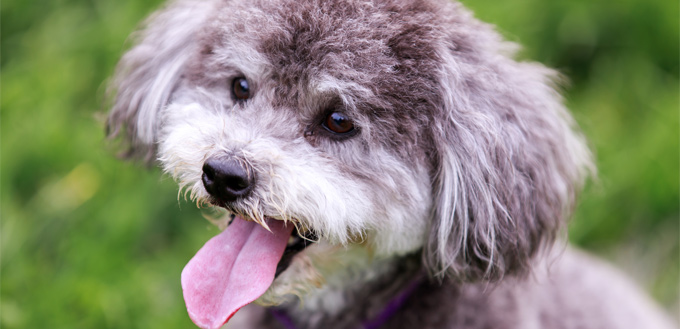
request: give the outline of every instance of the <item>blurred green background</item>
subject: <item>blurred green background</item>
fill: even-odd
[[[179,281],[181,269],[194,253],[216,231],[189,202],[178,201],[176,185],[157,170],[117,160],[110,145],[104,140],[102,105],[106,82],[138,22],[160,5],[160,1],[107,0],[3,0],[1,6],[1,199],[1,264],[0,328],[194,328],[185,312]],[[678,308],[679,156],[678,1],[647,0],[515,0],[511,1],[465,0],[481,19],[496,24],[505,36],[525,46],[520,57],[541,62],[561,70],[572,82],[565,90],[566,101],[588,137],[597,158],[600,180],[587,186],[570,227],[570,240],[612,261],[627,271],[673,314]]]

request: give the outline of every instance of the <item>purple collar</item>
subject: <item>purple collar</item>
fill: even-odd
[[[378,329],[397,313],[408,299],[423,281],[425,276],[421,273],[414,278],[408,286],[407,286],[387,304],[376,318],[365,320],[362,324],[361,329]],[[284,310],[276,308],[268,308],[273,317],[287,329],[298,329],[298,328],[293,321]]]

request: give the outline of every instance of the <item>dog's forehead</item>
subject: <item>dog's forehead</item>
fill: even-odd
[[[367,1],[306,1],[283,0],[281,4],[272,10],[268,8],[268,23],[277,26],[270,34],[263,36],[258,48],[265,55],[272,66],[273,78],[285,86],[293,86],[299,84],[320,88],[334,79],[338,84],[354,82],[368,87],[377,80],[398,76],[406,58],[420,60],[431,59],[434,53],[432,47],[434,34],[430,25],[425,23],[433,15],[424,8],[406,15],[407,10],[403,8],[380,6]],[[410,46],[404,48],[404,42]]]
[[[319,97],[354,103],[352,109],[371,122],[390,122],[389,127],[380,130],[383,134],[408,138],[409,130],[414,130],[413,121],[426,118],[439,98],[437,84],[440,61],[436,49],[444,34],[440,26],[438,12],[442,3],[429,1],[377,1],[355,0],[340,1],[304,0],[278,0],[274,1],[231,2],[224,7],[217,22],[211,26],[210,52],[223,53],[222,59],[241,63],[237,71],[271,82],[274,90],[272,101],[288,107],[318,111]]]

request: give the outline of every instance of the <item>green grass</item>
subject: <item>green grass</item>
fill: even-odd
[[[193,328],[183,305],[179,277],[183,266],[204,241],[217,232],[192,204],[178,200],[175,183],[155,169],[150,170],[117,160],[102,131],[104,83],[127,44],[128,36],[142,18],[160,5],[160,1],[47,0],[2,2],[1,79],[0,182],[1,236],[0,328]],[[679,158],[678,2],[671,1],[566,1],[518,0],[514,1],[466,0],[481,19],[497,24],[507,37],[524,45],[521,58],[540,61],[563,72],[572,82],[565,92],[566,101],[586,134],[597,157],[599,180],[588,185],[570,227],[570,240],[617,263],[638,279],[665,307],[678,307]]]

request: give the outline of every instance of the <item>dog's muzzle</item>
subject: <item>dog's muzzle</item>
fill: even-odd
[[[205,188],[209,194],[220,202],[227,203],[233,202],[239,199],[247,197],[252,190],[256,182],[256,178],[253,169],[244,161],[239,161],[232,158],[214,157],[208,159],[204,164],[202,170],[203,170],[202,181]]]

